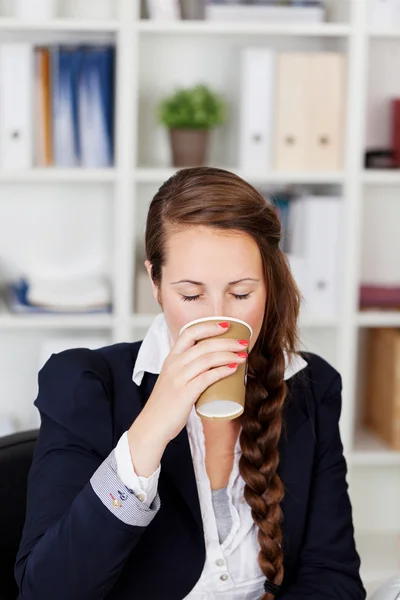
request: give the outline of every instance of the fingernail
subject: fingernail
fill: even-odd
[[[220,322],[219,321],[218,326],[220,326],[220,327],[225,329],[229,327],[229,322]]]
[[[247,346],[248,345],[248,341],[246,340],[237,340],[238,343],[244,346]]]
[[[236,368],[238,365],[238,363],[232,363],[227,365],[229,366],[227,367],[234,369],[232,368]]]
[[[239,352],[238,351],[237,356],[244,358],[245,358],[249,355],[245,352]]]

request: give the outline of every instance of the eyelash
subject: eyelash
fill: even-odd
[[[201,295],[191,296],[186,296],[182,295],[183,302],[184,301],[190,301],[197,300],[200,296]],[[250,297],[250,293],[243,295],[239,295],[233,294],[234,297],[239,300],[244,300],[249,298]]]

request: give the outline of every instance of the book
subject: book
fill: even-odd
[[[364,423],[393,450],[400,451],[400,330],[395,328],[374,328],[367,331],[364,397]]]
[[[394,163],[396,167],[400,167],[400,98],[393,98],[391,105],[391,128],[392,144],[392,148],[394,156]]]
[[[147,0],[147,11],[149,19],[158,20],[166,20],[170,21],[176,20],[180,20],[182,16],[181,13],[181,8],[179,0]]]
[[[249,3],[237,4],[209,1],[205,7],[205,19],[215,21],[261,21],[275,23],[319,23],[323,21],[325,17],[325,13],[324,6],[320,3],[309,3],[301,5],[274,5],[255,3]]]
[[[381,285],[363,284],[360,286],[359,301],[360,308],[378,308],[393,309],[400,308],[400,286],[392,285]]]

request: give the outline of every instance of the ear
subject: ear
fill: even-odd
[[[151,276],[152,270],[152,266],[150,262],[151,261],[145,260],[144,264],[148,273],[150,280],[151,283],[153,296],[157,303],[160,304],[159,299],[159,289],[154,283]]]

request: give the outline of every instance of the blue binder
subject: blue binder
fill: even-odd
[[[80,165],[80,145],[78,99],[78,87],[83,53],[80,48],[66,47],[52,47],[52,90],[53,112],[53,137],[55,165],[59,167],[75,167]]]
[[[115,52],[114,47],[110,46],[102,47],[88,47],[84,49],[82,60],[78,95],[81,150],[81,158],[82,166],[94,168],[99,167],[108,167],[112,165],[114,160],[114,149],[113,145],[114,129],[113,119],[114,109],[114,74]]]

